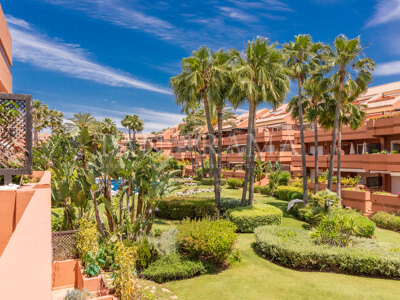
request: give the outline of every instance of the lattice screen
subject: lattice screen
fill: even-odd
[[[53,261],[57,261],[77,258],[76,241],[76,236],[77,230],[72,230],[68,231],[52,232]]]
[[[11,175],[24,174],[32,174],[32,111],[31,107],[32,103],[32,96],[28,95],[10,94],[4,94],[0,93],[0,103],[5,108],[0,111],[0,175],[4,175],[6,185],[11,179]],[[9,108],[14,109],[17,113],[15,114],[9,113]]]

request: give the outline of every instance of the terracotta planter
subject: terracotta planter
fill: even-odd
[[[395,195],[387,195],[375,194],[371,194],[372,208],[373,211],[379,211],[396,212],[400,211],[400,199]]]
[[[346,190],[342,189],[341,192],[342,200],[342,204],[347,207],[352,207],[350,208],[356,209],[365,213],[365,212],[370,211],[372,207],[371,196],[370,192],[368,191],[356,191]]]

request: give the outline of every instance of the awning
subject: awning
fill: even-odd
[[[370,173],[375,174],[379,173],[384,174],[392,174],[388,171],[375,171],[371,170]]]
[[[341,171],[348,172],[364,173],[365,173],[367,172],[363,169],[351,169],[341,168]],[[332,169],[335,171],[337,171],[337,168]]]

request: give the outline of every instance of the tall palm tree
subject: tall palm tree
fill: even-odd
[[[116,135],[118,131],[116,124],[113,120],[109,118],[105,118],[99,125],[100,125],[101,132],[104,134]]]
[[[206,118],[206,123],[208,132],[210,153],[211,173],[217,178],[216,169],[216,164],[213,129],[211,122],[210,111],[210,107],[221,98],[221,87],[225,86],[227,75],[226,69],[224,65],[226,62],[220,60],[220,51],[214,52],[203,45],[198,51],[193,51],[192,56],[182,59],[182,73],[170,79],[170,85],[173,90],[177,104],[183,107],[193,107],[202,102]],[[220,187],[217,186],[217,180],[214,180],[215,196],[215,201],[218,208],[220,207]]]
[[[328,92],[329,90],[328,79],[324,78],[321,73],[320,73],[307,79],[304,83],[303,87],[304,91],[304,96],[306,96],[302,98],[302,106],[304,118],[307,122],[313,123],[314,131],[314,145],[315,151],[314,155],[315,159],[315,165],[314,167],[315,171],[314,180],[315,184],[314,189],[314,193],[318,192],[318,154],[319,156],[318,147],[318,127],[319,119],[323,109],[327,106],[332,96]],[[299,116],[298,96],[293,96],[289,103],[288,109],[291,113],[294,120]]]
[[[339,197],[341,196],[341,155],[342,125],[349,126],[352,130],[356,130],[363,125],[365,114],[363,109],[367,106],[353,103],[365,90],[358,89],[354,90],[351,86],[351,81],[348,81],[344,86],[342,92],[340,113],[339,115],[337,157],[337,188],[336,192]],[[334,114],[336,110],[337,100],[331,97],[331,101],[327,102],[327,105],[322,107],[320,118],[321,125],[325,128],[333,128],[335,119]],[[338,87],[336,87],[336,93]]]
[[[34,135],[34,140],[35,146],[37,146],[39,138],[38,136],[41,130],[48,126],[48,105],[44,104],[38,100],[33,100],[32,105],[32,119]]]
[[[313,43],[312,39],[310,35],[296,35],[294,42],[290,42],[283,45],[284,52],[287,59],[286,64],[288,73],[293,81],[297,81],[298,95],[297,94],[298,108],[298,114],[300,130],[301,147],[303,184],[303,201],[308,206],[307,172],[306,163],[306,158],[304,138],[304,130],[303,113],[302,104],[303,106],[302,94],[303,84],[315,66],[316,67],[315,59],[318,53],[322,48],[322,44],[318,43]]]
[[[122,121],[121,122],[122,126],[127,127],[128,129],[128,134],[129,144],[130,144],[133,151],[136,151],[136,134],[137,132],[141,132],[143,129],[143,122],[138,115],[134,114],[135,115],[126,115]],[[131,130],[133,134],[132,138],[131,136]]]
[[[48,116],[48,120],[49,126],[51,130],[51,134],[53,137],[54,132],[57,131],[61,130],[63,126],[63,117],[64,117],[63,113],[58,111],[54,109],[53,109],[49,111]]]
[[[89,130],[96,125],[96,120],[94,116],[89,113],[84,113],[78,112],[80,113],[75,113],[72,118],[68,119],[69,123],[67,124],[70,128],[80,130],[84,129],[85,127]]]
[[[276,43],[271,45],[266,38],[257,37],[256,41],[248,42],[248,46],[243,57],[237,49],[230,52],[233,66],[232,78],[233,82],[229,97],[232,104],[235,108],[247,100],[249,104],[248,133],[247,137],[245,181],[243,187],[242,199],[241,204],[246,206],[247,186],[249,181],[249,197],[248,204],[252,205],[254,201],[254,169],[255,129],[256,109],[259,104],[265,102],[270,104],[275,108],[283,101],[289,89],[289,81],[287,76],[283,67],[283,54],[276,49]]]
[[[365,90],[372,79],[371,71],[373,71],[375,64],[371,58],[366,57],[362,57],[364,49],[361,44],[360,37],[349,39],[345,35],[340,35],[335,38],[333,51],[330,51],[329,56],[327,56],[327,63],[326,67],[334,74],[330,78],[331,84],[336,90],[336,99],[337,103],[335,113],[332,138],[332,143],[330,151],[330,155],[328,181],[328,189],[331,189],[333,174],[334,157],[336,148],[338,125],[339,127],[340,112],[344,86],[347,85],[350,94],[352,94],[358,90]]]

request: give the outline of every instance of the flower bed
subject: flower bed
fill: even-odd
[[[352,245],[345,247],[339,247],[324,245],[317,245],[311,239],[307,231],[298,229],[292,229],[282,228],[278,226],[265,226],[255,229],[256,243],[259,251],[268,258],[272,260],[297,269],[308,270],[314,270],[332,272],[342,272],[374,276],[378,276],[400,278],[400,253],[399,248],[391,244],[381,243],[371,239],[355,238]]]

